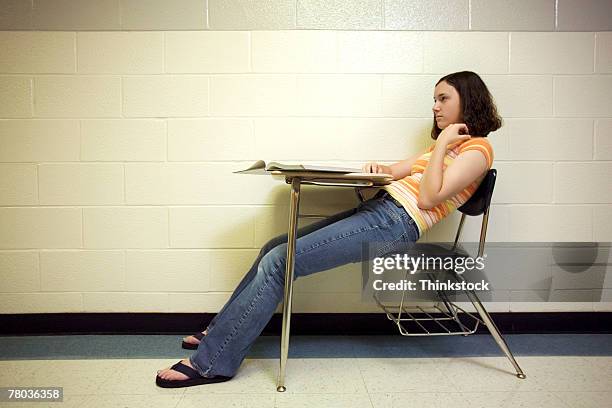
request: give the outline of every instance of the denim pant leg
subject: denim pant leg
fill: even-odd
[[[220,318],[227,308],[233,301],[251,281],[257,272],[257,268],[262,257],[266,255],[270,250],[282,243],[287,243],[288,239],[288,234],[282,234],[268,241],[261,249],[251,268],[242,279],[226,303],[210,322],[206,328],[208,334],[214,327],[218,318]],[[320,220],[298,229],[296,234],[298,239],[301,237],[354,214],[364,204],[360,204],[360,206],[349,210],[343,211]]]
[[[284,283],[287,242],[276,246],[267,252],[261,259],[251,278],[215,322],[215,326],[203,340],[196,353],[190,357],[190,362],[201,375],[209,377],[219,375],[230,377],[234,376],[253,343],[270,319],[284,295]],[[362,205],[351,215],[316,230],[297,239],[294,272],[295,278],[330,269],[349,263],[365,261],[364,255],[372,256],[371,252],[363,250],[363,245],[371,243],[383,243],[381,251],[392,252],[396,243],[398,246],[418,240],[418,228],[403,208],[396,207],[391,201],[382,198],[368,201]],[[385,252],[379,252],[373,256],[381,256]]]

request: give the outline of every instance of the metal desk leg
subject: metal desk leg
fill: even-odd
[[[286,263],[282,325],[281,342],[280,369],[277,384],[277,392],[283,392],[287,389],[284,384],[285,380],[285,372],[289,349],[290,325],[292,298],[293,286],[295,246],[299,205],[300,179],[294,176],[291,183],[291,193],[288,237]]]

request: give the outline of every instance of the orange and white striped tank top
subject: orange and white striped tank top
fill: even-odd
[[[424,154],[420,156],[412,166],[410,175],[402,179],[393,181],[388,185],[382,187],[405,208],[408,213],[414,220],[419,229],[419,238],[427,230],[447,216],[454,210],[464,204],[474,193],[478,186],[476,181],[468,186],[463,191],[430,209],[420,209],[417,205],[420,183],[426,167],[429,163],[432,152],[435,147],[435,142]],[[492,147],[487,139],[483,137],[474,137],[454,146],[449,145],[443,163],[443,170],[450,165],[459,154],[465,151],[474,150],[482,152],[487,160],[488,170],[492,165],[494,156]]]

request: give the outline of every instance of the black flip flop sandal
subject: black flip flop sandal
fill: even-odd
[[[199,344],[194,344],[186,342],[183,339],[182,344],[182,348],[184,349],[195,350],[198,348]],[[198,333],[191,335],[201,341],[204,336],[205,336],[202,332],[198,332]]]
[[[170,368],[188,376],[190,378],[183,380],[169,380],[163,379],[156,375],[156,385],[163,388],[176,388],[207,384],[223,382],[228,381],[234,377],[217,376],[209,378],[207,377],[203,377],[195,370],[179,361]]]

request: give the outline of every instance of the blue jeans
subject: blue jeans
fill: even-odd
[[[207,327],[207,334],[200,343],[196,352],[190,358],[191,365],[204,377],[222,376],[233,377],[253,344],[271,318],[284,295],[285,266],[287,247],[287,233],[269,241],[263,246],[253,265],[237,287],[228,301]],[[294,272],[296,278],[331,269],[345,264],[366,261],[368,257],[381,256],[419,239],[419,232],[415,222],[402,207],[383,191],[382,195],[361,203],[358,207],[334,215],[299,229],[297,233]],[[377,243],[375,251],[363,251],[363,245]]]

